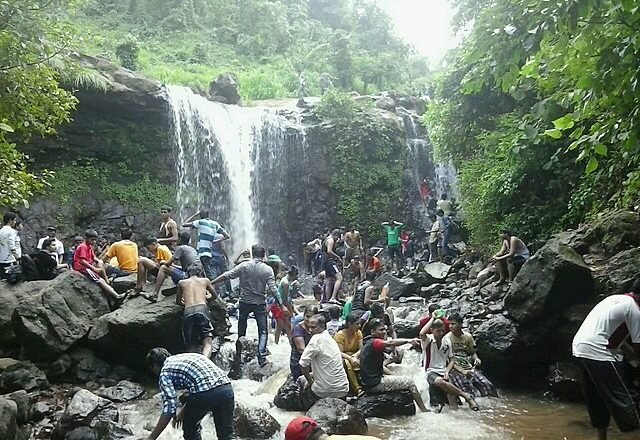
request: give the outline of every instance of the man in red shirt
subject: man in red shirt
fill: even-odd
[[[108,282],[106,272],[102,262],[96,258],[93,248],[97,240],[98,236],[96,231],[89,229],[84,234],[85,241],[82,244],[78,245],[74,253],[73,260],[73,269],[81,273],[89,279],[99,285],[101,289],[115,299],[120,300],[126,296],[126,293],[118,294]]]

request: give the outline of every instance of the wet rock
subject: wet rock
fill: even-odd
[[[389,296],[393,299],[397,299],[401,297],[409,297],[417,294],[418,287],[414,280],[408,277],[402,278],[398,278],[388,273],[384,273],[378,277],[374,283],[374,287],[380,288],[384,286],[388,281],[389,285]]]
[[[604,273],[606,277],[606,288],[605,292],[608,294],[620,294],[630,292],[633,281],[640,273],[640,248],[634,248],[620,252],[607,261]]]
[[[525,263],[514,281],[505,300],[505,307],[516,321],[521,324],[555,316],[571,305],[580,304],[588,301],[594,296],[594,285],[591,273],[580,256],[571,248],[562,244],[556,239],[551,239],[531,258]]]
[[[132,274],[127,276],[115,278],[111,286],[119,293],[123,293],[135,287],[137,282],[137,274]]]
[[[33,364],[28,361],[24,361],[8,366],[0,375],[0,392],[7,393],[19,390],[33,391],[39,389],[45,389],[49,387],[49,383],[45,374]]]
[[[17,439],[18,430],[17,421],[17,414],[18,410],[15,402],[6,398],[0,397],[0,439],[12,440]]]
[[[97,393],[99,396],[110,400],[117,403],[130,401],[139,398],[144,395],[145,389],[141,385],[125,380],[121,380],[116,386],[105,388]]]
[[[260,367],[257,359],[254,359],[249,362],[243,366],[242,371],[243,372],[242,377],[252,380],[261,382],[274,375],[279,369],[275,365],[271,363],[267,363],[264,367]]]
[[[418,337],[419,331],[419,327],[418,322],[399,319],[394,322],[393,326],[396,332],[398,338],[414,338]]]
[[[514,351],[517,344],[518,332],[517,325],[511,320],[502,315],[498,315],[482,322],[475,331],[474,336],[477,346],[479,355],[482,359],[484,368],[488,371],[497,372],[498,374],[507,373],[512,367],[512,362],[516,357]]]
[[[286,381],[278,390],[274,398],[274,405],[281,409],[289,411],[303,411],[303,406],[299,396],[299,388],[296,382],[295,382],[290,375]]]
[[[111,420],[98,420],[94,419],[92,426],[93,430],[97,433],[100,440],[115,440],[131,438],[134,434],[132,430],[127,427],[115,422]]]
[[[366,418],[373,417],[379,417],[383,418],[397,416],[404,416],[415,415],[416,411],[412,395],[409,391],[394,392],[373,394],[367,394],[358,399],[355,406]]]
[[[182,314],[182,307],[176,305],[174,297],[165,297],[161,295],[158,302],[152,304],[143,298],[138,297],[124,303],[123,307],[113,312],[101,316],[94,322],[94,326],[88,334],[88,346],[100,356],[106,359],[119,359],[128,366],[135,368],[145,368],[145,356],[151,348],[161,346],[174,353],[184,350],[181,330]]]
[[[446,279],[449,272],[451,268],[451,266],[444,263],[438,262],[432,262],[434,263],[429,263],[424,266],[424,270],[436,281],[442,281]]]
[[[268,439],[274,436],[281,429],[280,425],[273,416],[263,409],[244,406],[237,403],[234,410],[234,427],[235,433],[239,438],[256,439]]]
[[[96,395],[85,389],[79,389],[73,396],[70,402],[61,416],[55,429],[54,437],[63,438],[78,427],[93,427],[99,424],[109,421],[117,422],[119,417],[117,409],[112,402]]]
[[[384,110],[391,112],[395,112],[396,103],[395,102],[391,97],[384,97],[377,99],[375,102],[375,106],[383,110]]]
[[[38,294],[22,301],[15,309],[13,316],[14,329],[25,354],[32,360],[52,360],[88,334],[96,318],[110,312],[107,299],[99,287],[75,271],[70,271],[62,274],[53,280]]]
[[[420,296],[424,298],[430,298],[440,293],[445,287],[445,285],[441,283],[435,283],[428,286],[424,286],[420,288]]]
[[[254,339],[250,339],[246,337],[241,337],[236,341],[235,348],[235,352],[229,373],[229,377],[234,380],[242,378],[245,373],[252,374],[257,373],[256,369],[260,368],[257,364],[257,359],[258,341]],[[247,372],[244,367],[254,360],[257,367],[249,368]]]
[[[64,440],[98,440],[98,435],[96,431],[91,428],[87,426],[82,426],[74,429],[66,433]]]
[[[548,385],[549,389],[554,396],[562,400],[572,402],[583,402],[583,397],[580,381],[580,374],[577,365],[571,363],[559,362],[549,368]]]
[[[50,404],[44,401],[39,401],[34,404],[32,414],[32,419],[35,421],[39,421],[49,416],[53,413],[53,409]]]
[[[74,362],[69,354],[65,353],[56,360],[46,365],[46,371],[47,377],[49,377],[53,380],[58,379],[65,375],[70,369],[73,366]]]
[[[9,358],[0,358],[0,373],[1,373],[7,368],[12,365],[14,365],[20,363],[21,361],[15,359]]]
[[[17,406],[17,410],[16,419],[19,424],[24,424],[31,419],[31,399],[28,394],[25,390],[21,390],[11,393],[0,396],[2,398],[14,401]]]
[[[332,398],[322,398],[317,402],[307,411],[306,415],[317,421],[319,425],[327,434],[332,435],[336,434],[341,435],[365,435],[368,431],[368,425],[362,412],[355,407],[340,399]]]
[[[224,74],[220,74],[215,80],[210,83],[209,90],[209,97],[211,100],[228,104],[241,104],[241,97],[238,91],[237,79],[234,74],[226,73]]]
[[[97,381],[101,379],[107,378],[111,370],[111,366],[106,362],[96,356],[91,350],[84,348],[78,348],[71,352],[70,354],[73,364],[66,377],[69,380],[75,383],[86,383],[92,381]]]
[[[12,316],[15,309],[22,300],[33,296],[37,296],[42,289],[50,282],[46,281],[34,281],[32,282],[22,282],[14,285],[6,283],[3,283],[0,289],[0,353],[8,354],[17,347],[17,341],[12,322]]]

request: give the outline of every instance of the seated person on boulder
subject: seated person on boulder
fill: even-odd
[[[500,237],[502,241],[502,248],[492,257],[496,262],[496,267],[499,277],[499,285],[508,281],[512,282],[524,263],[530,258],[530,253],[527,247],[521,239],[517,237],[507,230],[503,230]]]
[[[142,257],[138,259],[137,282],[133,296],[137,295],[144,291],[144,286],[147,280],[147,272],[157,277],[161,266],[165,262],[171,260],[172,254],[167,246],[158,244],[158,240],[154,237],[146,239],[143,243],[146,249],[153,255],[153,259]]]
[[[469,405],[472,410],[477,411],[478,407],[472,396],[464,392],[451,383],[449,378],[450,373],[454,366],[454,358],[450,340],[444,338],[444,323],[439,319],[432,316],[429,321],[420,331],[420,336],[423,353],[423,365],[426,371],[427,378],[427,382],[429,386],[431,405],[438,407],[440,411],[445,403],[445,395],[448,400],[451,409],[458,409],[457,397],[463,398]],[[432,330],[431,335],[428,330]]]
[[[188,278],[187,270],[193,263],[201,261],[196,250],[189,245],[190,237],[189,232],[184,231],[179,234],[178,245],[174,253],[168,260],[164,261],[160,264],[154,287],[153,294],[148,299],[152,301],[156,301],[163,283],[167,276],[171,277],[173,283],[177,285],[179,281]],[[177,261],[181,264],[179,268],[173,264]]]
[[[321,314],[317,314],[309,319],[308,329],[312,335],[300,358],[299,363],[304,377],[299,378],[300,394],[303,407],[306,411],[316,402],[324,397],[345,398],[349,392],[349,382],[342,363],[342,356],[338,345],[326,329],[325,317]]]
[[[176,303],[185,307],[183,317],[182,331],[185,345],[189,352],[199,352],[202,345],[202,354],[208,358],[210,357],[212,350],[213,327],[211,323],[211,318],[207,302],[207,300],[218,297],[209,279],[205,275],[203,267],[196,254],[194,260],[187,270],[188,279],[179,280],[177,284],[177,290]],[[178,254],[180,246],[175,252]]]
[[[55,264],[55,272],[58,274],[68,269],[67,263],[59,263],[59,258],[56,247],[56,243],[54,239],[44,239],[42,246],[42,250],[46,252]]]
[[[360,369],[360,362],[359,358],[363,343],[363,336],[360,330],[360,312],[350,312],[346,319],[345,328],[338,331],[334,338],[338,345],[342,358],[351,389],[351,392],[359,396],[363,393],[358,377],[358,373]]]
[[[116,300],[120,300],[125,298],[128,293],[118,294],[108,282],[107,275],[102,261],[96,258],[93,248],[98,238],[97,231],[89,229],[84,234],[85,239],[83,243],[78,246],[74,252],[73,269],[81,273],[90,280],[99,285],[102,290]]]
[[[126,228],[121,230],[121,240],[111,244],[104,256],[103,260],[107,263],[115,257],[119,267],[108,265],[106,267],[107,275],[113,278],[127,276],[137,272],[138,266],[138,259],[139,257],[137,244],[131,241],[133,234],[132,229]]]
[[[449,316],[449,320],[451,325],[451,331],[446,334],[444,338],[449,340],[453,350],[454,360],[454,366],[450,373],[450,382],[458,388],[471,396],[489,396],[499,397],[495,386],[486,378],[482,372],[477,369],[480,365],[481,361],[476,352],[475,342],[473,336],[468,332],[462,330],[462,320],[459,314],[454,313]]]
[[[290,368],[293,379],[296,380],[303,374],[299,362],[300,358],[312,336],[309,330],[310,319],[317,313],[317,308],[309,306],[304,310],[303,321],[293,326],[290,343],[291,347],[290,362]]]
[[[394,339],[386,340],[387,329],[384,321],[375,318],[370,324],[371,334],[365,337],[360,357],[360,377],[362,386],[366,393],[378,393],[404,391],[411,391],[414,400],[422,412],[428,411],[424,404],[422,399],[413,380],[409,377],[392,375],[385,375],[384,370],[385,352],[389,349],[411,343],[415,340],[409,339]]]

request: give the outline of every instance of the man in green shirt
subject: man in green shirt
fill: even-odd
[[[389,256],[391,262],[392,270],[396,270],[396,256],[399,260],[402,258],[400,241],[399,237],[403,224],[394,220],[390,220],[392,221],[382,223],[382,227],[383,226],[387,235],[387,245]]]

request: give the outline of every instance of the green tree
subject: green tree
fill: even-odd
[[[18,150],[18,146],[28,141],[34,136],[44,136],[53,134],[57,125],[69,121],[71,111],[75,108],[76,100],[71,93],[61,88],[58,81],[60,77],[59,69],[65,67],[60,58],[71,42],[71,34],[68,27],[56,21],[56,10],[50,1],[16,0],[10,2],[0,2],[0,205],[9,206],[26,203],[35,190],[43,187],[48,173],[34,174],[27,171],[25,162],[27,158]]]

